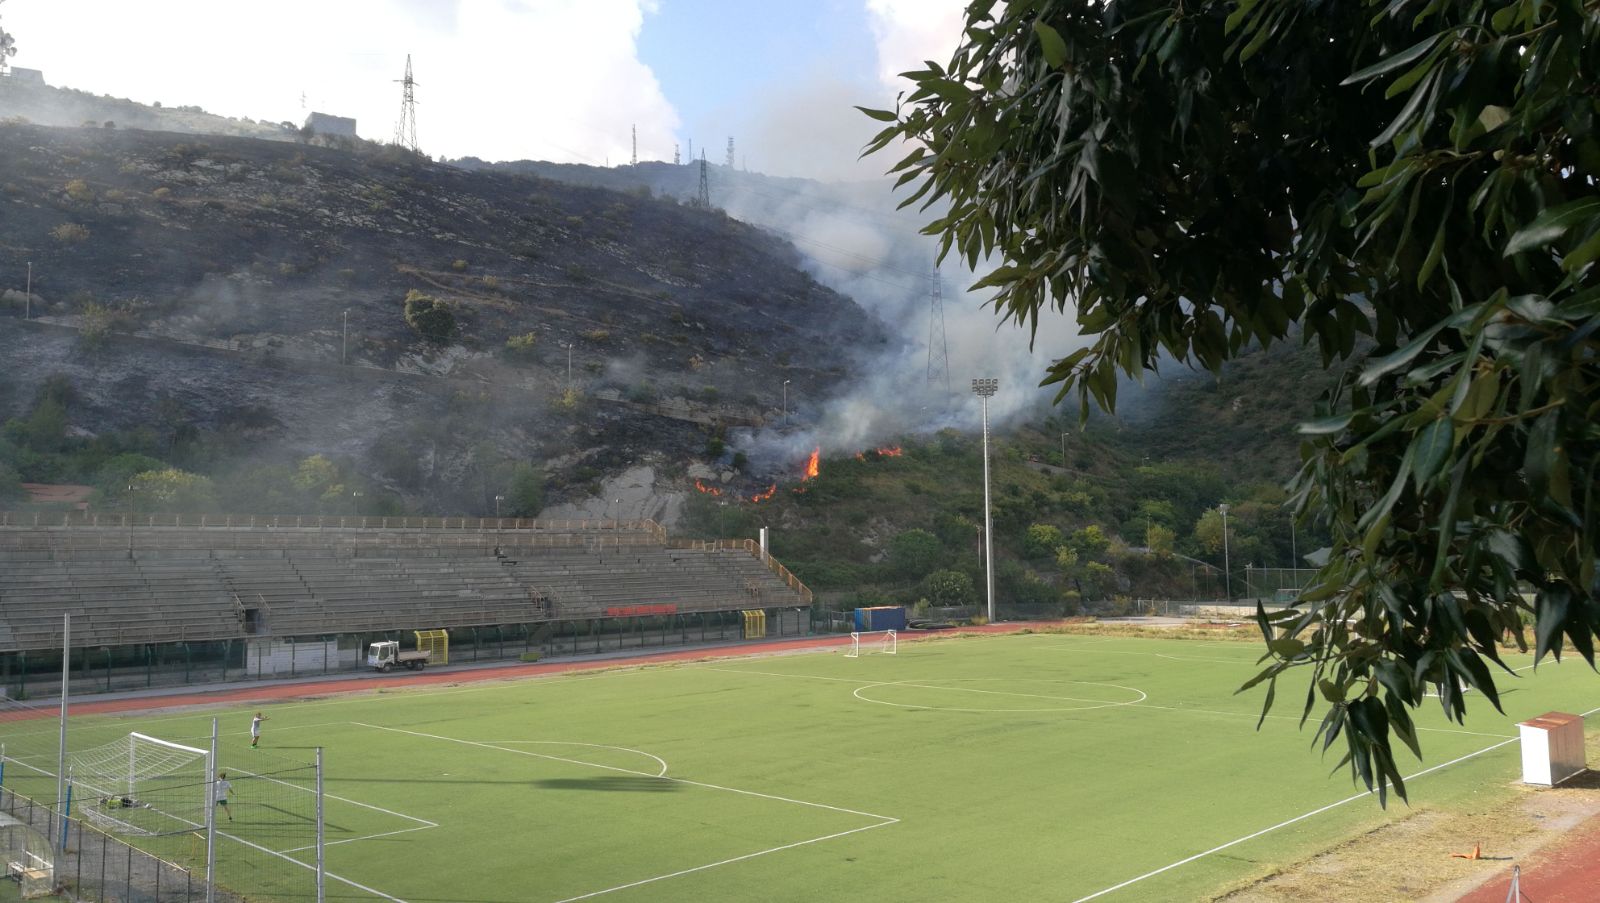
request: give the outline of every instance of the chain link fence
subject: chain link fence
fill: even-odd
[[[54,883],[59,894],[82,903],[203,903],[207,898],[207,882],[204,870],[187,868],[140,849],[75,817],[61,818],[52,807],[0,787],[0,810],[59,845],[54,864]],[[218,888],[214,899],[228,903],[244,903],[244,898]]]

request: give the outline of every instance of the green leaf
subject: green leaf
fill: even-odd
[[[895,113],[888,111],[871,109],[861,106],[856,106],[855,108],[872,119],[884,122],[896,122],[898,118]]]
[[[1350,413],[1301,423],[1298,428],[1300,435],[1317,436],[1336,435],[1344,431],[1354,419],[1354,414]]]
[[[1453,447],[1454,433],[1452,420],[1441,418],[1422,431],[1413,442],[1413,447],[1417,450],[1413,460],[1413,476],[1419,490],[1438,473]]]
[[[1352,74],[1341,82],[1341,86],[1347,86],[1367,81],[1391,71],[1407,65],[1419,59],[1444,37],[1445,33],[1441,32],[1433,35],[1404,50],[1383,59]]]
[[[1052,27],[1046,24],[1041,20],[1037,20],[1032,23],[1032,28],[1039,41],[1041,51],[1047,63],[1054,68],[1061,68],[1066,62],[1068,53],[1066,44],[1058,32]]]
[[[1536,638],[1535,663],[1539,661],[1549,652],[1559,662],[1562,649],[1562,632],[1565,627],[1572,598],[1570,589],[1561,583],[1541,588],[1536,600],[1536,619],[1535,632]]]
[[[1360,376],[1359,381],[1362,386],[1370,386],[1389,373],[1406,366],[1420,354],[1432,341],[1436,335],[1448,325],[1448,321],[1442,321],[1430,327],[1406,345],[1390,354],[1369,363]]]
[[[1231,34],[1258,4],[1259,0],[1239,0],[1234,11],[1227,16],[1224,25],[1224,35]]]
[[[1530,222],[1513,234],[1503,253],[1506,257],[1548,244],[1558,239],[1573,227],[1582,223],[1595,216],[1600,216],[1600,197],[1587,197],[1544,210]]]

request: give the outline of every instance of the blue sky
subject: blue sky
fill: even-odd
[[[681,121],[680,136],[706,146],[708,159],[721,160],[727,137],[747,115],[742,111],[772,96],[774,87],[789,86],[827,70],[849,83],[859,83],[864,104],[877,92],[874,74],[876,51],[865,6],[860,0],[819,0],[815,2],[739,2],[735,0],[661,0],[657,13],[647,14],[638,40],[639,58],[654,71],[663,91],[677,109]]]

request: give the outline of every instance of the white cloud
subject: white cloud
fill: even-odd
[[[6,27],[17,37],[20,65],[43,69],[52,84],[173,105],[197,104],[214,113],[268,120],[302,121],[301,94],[310,109],[356,117],[363,138],[390,139],[400,110],[400,85],[407,53],[412,54],[418,89],[418,138],[428,153],[503,159],[530,157],[583,162],[627,159],[630,126],[638,124],[641,146],[670,146],[678,117],[649,68],[637,59],[637,36],[655,0],[586,0],[582,4],[547,0],[286,0],[267,6],[210,0],[167,0],[159,4],[135,4],[120,0],[22,0],[6,4]]]
[[[909,84],[899,77],[899,73],[920,68],[925,60],[934,60],[942,65],[948,61],[962,35],[966,0],[865,0],[878,52],[877,74],[880,81],[887,89],[890,100]]]

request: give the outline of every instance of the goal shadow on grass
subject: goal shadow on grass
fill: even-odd
[[[560,778],[533,780],[532,785],[543,789],[560,790],[657,793],[664,792],[677,792],[683,789],[678,782],[657,777],[640,776],[609,775],[586,778]]]

